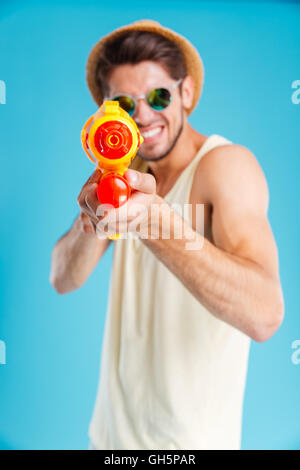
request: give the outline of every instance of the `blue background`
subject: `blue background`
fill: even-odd
[[[189,122],[204,135],[217,133],[246,146],[255,154],[267,177],[270,193],[269,219],[279,248],[281,277],[285,298],[285,317],[283,325],[268,342],[251,344],[243,423],[243,449],[300,449],[300,366],[292,363],[292,341],[300,339],[299,264],[299,141],[300,105],[291,104],[292,82],[300,78],[300,4],[287,2],[205,2],[179,1],[121,2],[115,0],[110,4],[93,1],[0,2],[0,80],[6,81],[6,105],[0,105],[1,179],[1,222],[0,267],[1,284],[0,339],[6,343],[6,365],[0,365],[0,449],[83,449],[88,447],[87,431],[95,400],[112,256],[111,247],[107,252],[85,285],[79,290],[64,296],[57,294],[49,283],[51,251],[57,239],[69,229],[78,212],[76,199],[81,187],[93,170],[80,145],[80,131],[84,121],[97,109],[85,85],[85,64],[90,49],[101,36],[120,26],[142,18],[154,19],[186,36],[195,44],[203,58],[206,73],[203,96]]]

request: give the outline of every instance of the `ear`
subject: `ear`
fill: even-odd
[[[194,93],[194,84],[193,80],[191,76],[187,75],[184,79],[181,86],[182,86],[181,92],[182,98],[183,108],[188,109],[192,106]]]

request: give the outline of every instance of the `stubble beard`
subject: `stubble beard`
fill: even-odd
[[[149,158],[145,156],[139,152],[137,152],[137,155],[142,159],[149,162],[153,161],[157,161],[161,160],[167,156],[172,151],[176,144],[183,130],[183,109],[181,109],[181,120],[179,128],[177,133],[175,137],[166,151],[162,154],[156,157],[151,157]]]

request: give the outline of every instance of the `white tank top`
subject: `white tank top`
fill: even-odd
[[[101,361],[100,376],[97,398],[89,431],[89,435],[95,447],[102,450],[171,449],[195,450],[200,449],[240,449],[243,399],[247,372],[250,338],[238,330],[213,316],[182,284],[138,238],[115,240],[113,266]],[[194,158],[181,174],[174,185],[164,199],[169,203],[188,203],[195,169],[202,156],[214,147],[232,143],[223,137],[215,134],[208,137]]]

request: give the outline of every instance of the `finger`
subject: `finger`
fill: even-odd
[[[84,233],[95,233],[95,225],[91,219],[86,213],[82,212],[81,215],[81,221]]]
[[[112,222],[109,222],[104,219],[101,221],[99,221],[96,227],[96,233],[98,232],[104,234],[106,234],[106,236],[109,236],[122,233],[126,233],[128,228],[128,224],[126,220],[126,222],[120,222],[116,221]]]
[[[95,226],[102,218],[108,214],[113,210],[117,210],[112,205],[108,204],[102,204],[99,200],[97,196],[97,184],[93,184],[87,191],[85,197],[85,201],[86,207]]]
[[[130,186],[134,189],[145,193],[149,193],[150,194],[155,192],[156,190],[156,183],[155,179],[153,175],[147,173],[143,173],[132,169],[128,169],[124,174],[124,176],[127,180]]]
[[[88,205],[87,205],[85,196],[87,193],[85,190],[77,199],[77,201],[82,213],[84,213],[90,218],[94,221],[96,221],[95,216],[95,215]],[[97,186],[97,184],[95,184],[95,189]]]
[[[82,187],[80,192],[77,198],[77,200],[80,206],[81,206],[83,202],[83,206],[84,205],[85,193],[91,184],[97,183],[100,181],[102,173],[100,170],[101,169],[96,169],[84,184]]]
[[[88,210],[92,216],[94,221],[95,219],[97,222],[97,217],[96,215],[97,211],[97,207],[101,204],[100,203],[97,196],[97,184],[93,183],[87,190],[85,193],[84,200]]]
[[[94,183],[98,183],[100,181],[102,174],[101,170],[98,168],[97,168],[88,179],[86,183],[86,185]]]
[[[91,234],[95,234],[96,232],[93,224],[92,223],[91,221],[89,224],[85,224],[83,225],[83,229],[84,233]]]
[[[78,197],[78,200],[85,197],[85,194],[84,194],[87,188],[88,188],[90,184],[97,183],[100,181],[102,174],[102,172],[97,168],[88,179],[84,184],[81,189],[80,193]]]
[[[83,224],[88,223],[89,219],[88,215],[86,213],[82,212],[80,214],[80,219]]]

